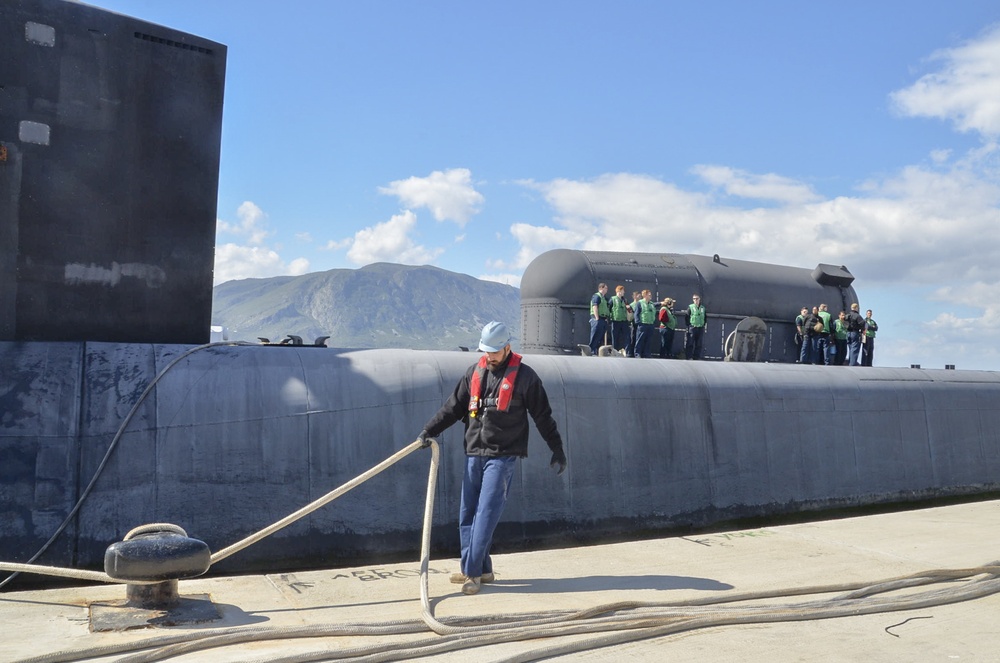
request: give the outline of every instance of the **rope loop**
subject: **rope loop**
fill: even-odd
[[[189,536],[182,527],[169,523],[152,523],[150,524],[142,525],[132,529],[123,537],[123,541],[128,541],[142,534],[155,533],[175,533],[185,537]]]

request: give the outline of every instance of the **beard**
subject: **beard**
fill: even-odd
[[[494,371],[506,360],[509,355],[509,352],[505,352],[501,358],[494,360],[488,356],[486,362],[488,370]]]

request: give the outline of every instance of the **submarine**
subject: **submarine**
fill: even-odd
[[[85,568],[100,567],[106,548],[143,523],[170,521],[217,550],[295,510],[408,446],[476,357],[458,351],[360,350],[304,345],[275,346],[209,342],[214,232],[226,49],[216,42],[65,0],[13,0],[0,5],[0,155],[0,559],[20,563],[46,547],[39,563]],[[1000,375],[994,372],[796,365],[790,359],[792,321],[800,306],[821,301],[846,307],[857,300],[852,277],[845,267],[796,268],[714,256],[585,252],[563,249],[541,255],[524,271],[520,351],[546,386],[568,457],[568,471],[555,478],[534,428],[497,533],[497,551],[618,540],[709,527],[731,521],[984,495],[997,491],[1000,470]],[[217,572],[292,569],[417,557],[427,458],[417,452],[334,503],[217,565]],[[708,309],[707,355],[718,362],[581,357],[589,298],[601,280],[678,299],[700,292]],[[456,550],[462,435],[457,425],[444,434],[433,541],[437,553]],[[750,356],[726,362],[728,340],[748,316],[762,321]],[[136,95],[162,85],[163,96]]]
[[[589,341],[590,300],[599,283],[606,282],[611,295],[619,284],[625,287],[627,301],[632,302],[631,293],[649,289],[657,306],[668,296],[678,302],[677,311],[686,321],[686,306],[694,295],[700,295],[707,317],[704,359],[730,359],[736,343],[731,339],[742,321],[752,319],[760,329],[759,350],[753,353],[752,360],[794,363],[799,358],[795,342],[795,318],[802,307],[828,303],[832,312],[847,310],[859,300],[852,284],[855,278],[846,267],[821,263],[809,269],[713,256],[687,254],[590,251],[554,249],[537,256],[526,268],[521,281],[521,333],[525,352],[552,354],[574,353]],[[683,346],[683,334],[675,334],[672,347],[665,354],[676,357]],[[651,354],[658,356],[660,340],[654,333]]]

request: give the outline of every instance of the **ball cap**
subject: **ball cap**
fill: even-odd
[[[506,325],[504,323],[496,321],[491,321],[483,328],[479,345],[480,350],[486,352],[497,352],[503,349],[510,341],[510,335]]]

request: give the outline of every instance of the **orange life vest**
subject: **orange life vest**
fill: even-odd
[[[497,409],[501,411],[507,411],[513,394],[514,383],[522,357],[518,354],[512,352],[501,383],[497,400]],[[487,368],[487,358],[484,354],[480,359],[470,379],[470,390],[469,413],[471,417],[476,417],[483,402],[480,397],[483,381]]]

